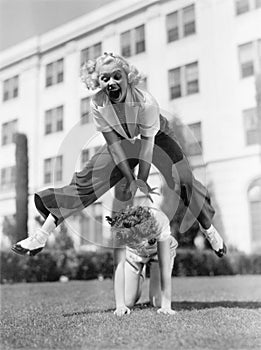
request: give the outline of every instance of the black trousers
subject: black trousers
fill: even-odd
[[[51,213],[55,219],[56,226],[58,225],[66,218],[80,211],[93,203],[112,187],[119,183],[123,176],[120,170],[114,162],[108,148],[105,144],[87,163],[83,170],[75,173],[70,184],[60,188],[49,188],[39,192],[35,193],[35,205],[41,215],[45,218]],[[161,125],[160,130],[155,137],[155,142],[152,163],[157,167],[164,177],[169,188],[174,191],[175,185],[180,189],[179,194],[185,205],[192,213],[195,218],[204,226],[210,224],[213,216],[214,212],[207,189],[198,181],[194,178],[188,162],[173,134],[169,128],[167,118],[160,116]],[[130,166],[133,170],[139,162],[139,154],[142,140],[138,139],[133,143],[123,138],[120,142],[128,160]]]

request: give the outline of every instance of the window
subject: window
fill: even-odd
[[[169,14],[166,17],[167,40],[167,42],[172,42],[184,37],[194,34],[196,32],[195,13],[195,8],[194,4],[191,5],[182,9]]]
[[[140,81],[138,85],[138,88],[142,90],[147,90],[147,77],[146,77]]]
[[[201,126],[201,122],[196,122],[198,123],[189,124],[188,126],[190,131],[188,132],[187,133],[187,140],[186,140],[188,143],[188,155],[193,156],[198,155],[202,155],[202,137]]]
[[[16,175],[16,168],[15,166],[11,166],[11,167],[2,168],[1,171],[1,190],[4,190],[13,189],[15,185]]]
[[[63,129],[63,106],[58,106],[58,107],[48,110],[45,113],[45,133],[46,135],[52,133],[60,131],[64,130]]]
[[[92,233],[90,219],[88,215],[86,215],[82,214],[80,217],[80,245],[84,245],[92,243],[91,237],[90,237]]]
[[[135,53],[138,54],[145,51],[145,40],[144,25],[142,25],[136,28],[135,29]]]
[[[102,44],[103,43],[99,42],[82,50],[81,53],[81,66],[86,62],[89,60],[94,60],[102,54]]]
[[[167,41],[170,42],[174,41],[179,39],[179,35],[178,16],[178,12],[176,11],[172,13],[168,15],[167,15],[166,19],[167,33]]]
[[[49,158],[44,160],[44,182],[45,184],[50,183],[53,181],[62,181],[63,156],[57,156],[57,157]]]
[[[18,76],[14,76],[16,77],[13,77],[4,81],[3,84],[3,101],[6,101],[17,97],[18,95]]]
[[[81,117],[81,123],[84,124],[89,123],[91,122],[90,113],[90,98],[88,97],[86,98],[81,99]]]
[[[63,82],[63,59],[60,59],[47,65],[46,66],[46,87],[53,86],[51,85],[57,84]]]
[[[181,68],[177,68],[169,71],[169,79],[170,95],[170,99],[173,99],[181,97],[181,79],[180,72]]]
[[[254,73],[254,60],[253,43],[246,43],[248,44],[240,45],[239,48],[239,57],[241,72],[241,77],[244,78],[250,76],[252,76]]]
[[[249,11],[250,10],[249,5],[249,0],[236,0],[236,14],[239,15]]]
[[[86,164],[87,162],[90,158],[90,153],[89,149],[83,149],[81,153],[81,168],[83,168]]]
[[[95,234],[94,241],[95,243],[102,244],[103,242],[103,228],[102,224],[103,220],[103,213],[102,204],[98,202],[93,204],[94,214],[94,230]]]
[[[198,92],[199,91],[198,80],[198,66],[197,62],[190,64],[185,66],[186,82],[186,89],[187,95],[193,94]]]
[[[250,42],[243,44],[238,47],[239,55],[239,62],[241,74],[242,79],[246,77],[253,76],[257,71],[258,73],[261,69],[261,39]]]
[[[130,57],[131,55],[131,32],[129,31],[127,31],[121,34],[121,52],[122,56],[126,57]]]
[[[261,218],[260,214],[261,210],[261,180],[260,178],[256,180],[250,185],[250,187],[248,193],[248,197],[250,212],[251,232],[252,244],[253,250],[257,252],[260,251],[261,245]]]
[[[198,68],[198,63],[196,62],[190,64],[170,70],[169,71],[169,87],[170,99],[175,99],[183,96],[188,95],[194,94],[199,92]]]
[[[2,145],[6,145],[12,143],[14,144],[17,131],[17,120],[15,120],[2,124]]]
[[[122,33],[121,33],[120,37],[121,55],[125,57],[129,57],[140,53],[145,52],[145,27],[146,26],[142,25],[130,30],[126,31]]]
[[[260,72],[261,70],[261,39],[259,39],[257,43],[257,53],[258,63],[257,65],[259,66]]]
[[[258,124],[257,108],[252,108],[247,110],[243,111],[244,124],[245,130],[245,135],[246,145],[260,144],[261,140],[261,134],[260,127]]]
[[[183,33],[184,37],[195,33],[195,17],[194,4],[183,9]]]
[[[235,0],[236,15],[240,15],[250,11],[261,7],[261,0]]]

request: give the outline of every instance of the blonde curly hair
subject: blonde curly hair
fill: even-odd
[[[138,70],[135,66],[128,63],[126,59],[119,55],[105,52],[104,54],[100,56],[95,60],[89,60],[81,66],[81,78],[82,82],[86,85],[87,89],[92,90],[96,90],[99,86],[99,70],[102,65],[111,63],[112,62],[116,62],[116,64],[124,70],[127,76],[129,84],[134,86],[139,84],[144,78],[144,77]]]
[[[112,217],[106,216],[107,220],[111,226],[111,230],[114,235],[116,239],[127,244],[136,240],[138,242],[144,239],[149,238],[157,239],[161,233],[159,226],[156,219],[152,213],[149,207],[137,206],[132,207],[128,207],[118,213]]]

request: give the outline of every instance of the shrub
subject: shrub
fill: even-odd
[[[61,275],[65,275],[70,279],[86,280],[98,278],[101,274],[104,278],[111,278],[113,274],[113,259],[111,250],[102,250],[98,252],[85,252],[77,253],[72,249],[64,251],[56,250],[50,251],[46,250],[34,257],[26,257],[19,256],[11,252],[1,252],[1,283],[28,282],[57,281]],[[261,255],[255,254],[251,255],[247,255],[243,253],[235,252],[228,253],[226,257],[221,258],[216,257],[212,251],[206,250],[201,251],[189,249],[178,249],[173,271],[173,275],[178,276],[207,276],[224,275],[247,274],[261,274]]]

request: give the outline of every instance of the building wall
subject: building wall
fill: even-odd
[[[166,1],[162,2],[149,0],[144,2],[126,0],[114,3],[47,33],[38,38],[33,38],[0,54],[0,77],[2,81],[19,73],[19,96],[15,99],[0,103],[2,122],[18,118],[18,131],[27,133],[29,142],[30,210],[29,226],[32,231],[35,225],[34,217],[37,213],[33,204],[33,193],[44,187],[43,168],[44,159],[58,155],[63,155],[63,180],[52,185],[61,186],[69,182],[74,171],[80,169],[80,155],[82,148],[93,148],[103,143],[102,137],[96,132],[93,124],[80,124],[80,99],[90,95],[79,79],[80,61],[81,50],[102,40],[102,52],[120,52],[120,33],[145,23],[146,49],[143,53],[130,57],[130,61],[140,69],[147,77],[147,89],[156,97],[165,115],[169,117],[173,114],[177,114],[185,125],[201,121],[203,140],[203,167],[195,167],[195,175],[213,191],[223,231],[228,243],[246,251],[251,251],[251,227],[247,194],[248,185],[260,174],[260,146],[256,145],[246,147],[242,111],[256,106],[254,77],[241,79],[238,60],[238,45],[261,38],[261,8],[237,17],[233,1],[209,0],[194,2],[190,0]],[[168,70],[194,62],[198,61],[199,73],[199,93],[173,100],[169,100],[168,77]],[[196,16],[196,33],[171,43],[167,43],[165,23],[167,14],[187,6],[195,2]],[[64,130],[44,136],[45,110],[64,104]],[[60,58],[64,58],[64,82],[45,88],[46,65]],[[1,217],[15,213],[14,191],[1,191],[0,196],[1,207],[0,212]],[[1,147],[0,168],[15,164],[14,144]],[[113,197],[112,189],[102,199],[104,211],[103,216],[109,215]],[[108,236],[108,230],[104,224],[104,234]],[[79,230],[79,222],[72,230]],[[4,84],[0,84],[0,97]]]

